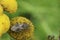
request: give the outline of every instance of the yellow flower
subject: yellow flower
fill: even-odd
[[[0,16],[3,12],[3,9],[1,5],[0,6]]]
[[[3,7],[4,9],[5,10],[11,13],[16,12],[17,8],[17,1],[15,0],[1,0],[0,3]]]
[[[0,16],[0,37],[5,33],[7,32],[10,27],[10,21],[8,16],[4,14],[3,14],[1,15]]]
[[[26,40],[30,38],[31,38],[31,37],[33,34],[34,30],[34,26],[31,21],[24,17],[14,17],[16,18],[12,18],[11,23],[11,27],[9,31],[8,32],[11,36],[17,40]]]

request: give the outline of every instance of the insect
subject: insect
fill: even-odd
[[[21,24],[17,23],[13,26],[12,26],[11,30],[15,32],[19,32],[25,29],[28,29],[29,25],[25,23]]]

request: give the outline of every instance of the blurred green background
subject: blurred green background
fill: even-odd
[[[56,38],[57,39],[59,35],[60,27],[60,0],[17,0],[18,5],[18,9],[16,13],[10,14],[9,13],[5,11],[5,15],[6,13],[10,18],[10,19],[14,17],[19,16],[22,14],[24,15],[26,13],[31,13],[29,14],[33,16],[31,16],[31,21],[32,21],[35,27],[34,34],[33,38],[35,38],[32,40],[47,40],[47,36],[49,35],[53,36],[53,34]],[[1,40],[10,40],[11,39],[9,35],[7,33],[3,35],[0,39]]]

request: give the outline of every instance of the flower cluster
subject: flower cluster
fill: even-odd
[[[10,21],[9,17],[5,14],[4,15],[4,10],[9,12],[10,13],[16,12],[17,8],[17,1],[15,0],[0,0],[0,37],[9,30],[10,26]]]

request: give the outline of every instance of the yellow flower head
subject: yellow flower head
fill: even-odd
[[[24,17],[16,17],[12,19],[11,22],[11,27],[8,33],[14,38],[17,40],[26,40],[30,38],[31,38],[32,35],[34,30],[34,26],[31,21]]]
[[[4,14],[0,15],[0,36],[1,38],[2,34],[6,33],[10,27],[10,21],[8,16]]]
[[[3,7],[4,9],[5,10],[11,13],[16,12],[17,8],[17,1],[15,0],[1,0],[0,3]]]

